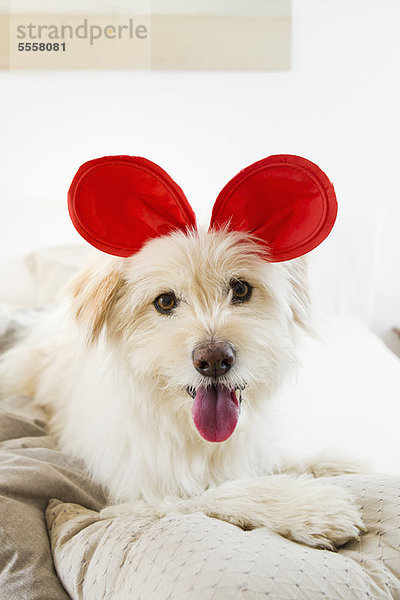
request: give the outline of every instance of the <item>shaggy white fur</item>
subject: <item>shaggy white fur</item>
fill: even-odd
[[[311,311],[304,259],[272,264],[260,256],[258,243],[242,234],[222,232],[175,234],[149,241],[141,251],[128,259],[96,254],[88,266],[70,285],[70,301],[19,344],[4,354],[0,364],[1,394],[28,393],[49,412],[50,427],[63,449],[84,459],[91,475],[108,489],[111,502],[127,502],[131,504],[104,509],[104,518],[128,510],[152,519],[172,510],[199,511],[246,528],[266,526],[294,540],[314,546],[331,548],[359,535],[363,529],[359,508],[343,489],[316,481],[313,476],[355,471],[347,462],[322,460],[316,465],[300,469],[311,474],[298,476],[299,469],[287,467],[289,474],[278,474],[283,470],[273,399],[280,385],[296,371],[298,340],[310,330]],[[243,390],[238,424],[230,437],[224,442],[208,442],[200,434],[192,418],[193,394],[216,383],[195,370],[191,354],[201,342],[227,341],[237,354],[234,366],[217,383],[229,390]],[[244,302],[233,302],[232,281],[246,281],[252,288],[251,297]],[[176,307],[162,315],[153,302],[163,293],[175,294]]]

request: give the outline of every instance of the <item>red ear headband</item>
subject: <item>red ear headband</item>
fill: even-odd
[[[218,229],[225,226],[231,231],[242,231],[253,235],[267,244],[266,257],[271,262],[283,261],[299,257],[318,246],[327,237],[336,219],[337,205],[333,185],[326,176],[315,164],[301,157],[289,155],[276,155],[260,160],[241,171],[222,189],[214,205],[209,229]],[[69,212],[75,228],[91,245],[109,254],[126,257],[136,253],[148,240],[179,230],[185,231],[189,228],[196,228],[195,215],[182,190],[159,166],[144,158],[125,156],[110,156],[89,161],[82,165],[75,176],[68,193]]]

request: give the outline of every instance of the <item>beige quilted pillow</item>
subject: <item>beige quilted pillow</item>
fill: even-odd
[[[235,526],[197,513],[190,515],[172,513],[157,522],[135,522],[130,516],[101,520],[98,513],[74,504],[66,504],[52,499],[47,510],[47,519],[55,566],[60,579],[73,600],[162,600],[253,599],[257,598],[311,600],[355,600],[400,599],[400,479],[358,476],[342,476],[331,480],[352,490],[362,500],[364,519],[370,531],[360,541],[347,544],[336,553],[306,547],[283,538],[265,529],[243,531]]]

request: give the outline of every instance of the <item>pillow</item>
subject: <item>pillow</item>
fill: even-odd
[[[302,366],[296,381],[286,389],[285,398],[278,397],[278,407],[286,414],[281,421],[284,426],[281,437],[289,454],[296,456],[308,456],[325,448],[332,446],[342,449],[350,456],[355,456],[367,461],[374,472],[400,476],[400,438],[398,433],[400,418],[400,359],[389,350],[378,336],[374,334],[358,319],[348,316],[332,316],[323,320],[319,329],[319,339],[305,338],[301,357]]]
[[[363,516],[369,531],[361,540],[349,543],[335,552],[310,548],[290,541],[264,528],[246,532],[233,525],[198,513],[187,515],[174,512],[156,522],[136,522],[134,517],[125,516],[102,519],[99,513],[76,505],[53,500],[49,504],[46,515],[55,566],[60,579],[73,600],[118,600],[140,599],[145,600],[178,598],[182,600],[216,598],[220,599],[255,598],[318,600],[400,599],[400,479],[365,476],[341,476],[328,481],[345,486],[358,496],[363,506]]]
[[[36,302],[37,305],[43,305],[51,303],[57,300],[60,292],[69,279],[77,273],[83,266],[87,258],[93,249],[87,246],[75,245],[77,246],[61,246],[41,248],[33,252],[24,259],[35,280],[37,293]]]

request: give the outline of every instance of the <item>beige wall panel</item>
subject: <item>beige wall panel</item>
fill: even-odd
[[[21,13],[14,13],[10,15],[0,13],[0,69],[139,69],[170,70],[285,70],[290,68],[291,38],[291,16],[272,15],[184,14],[96,15]]]

